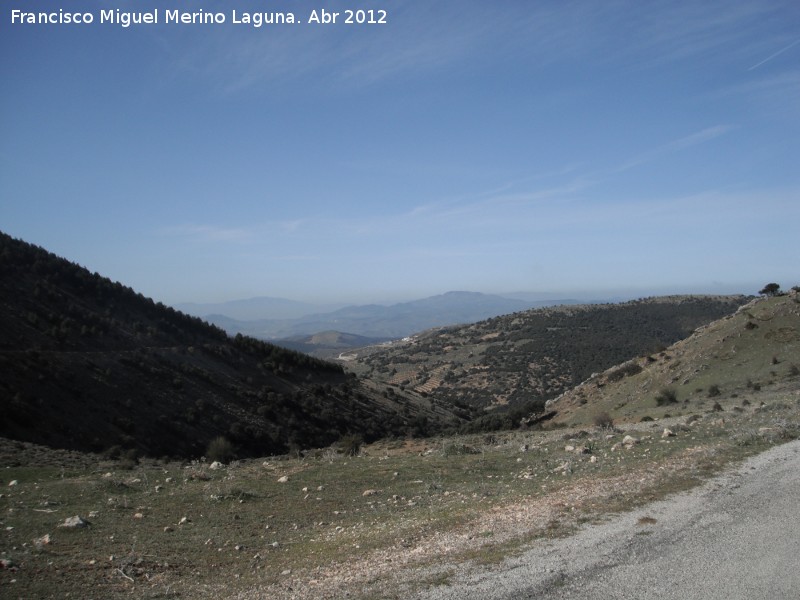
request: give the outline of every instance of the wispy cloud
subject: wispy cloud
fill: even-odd
[[[763,65],[768,62],[781,55],[800,43],[800,39],[798,39],[757,63],[747,69],[749,71],[755,70]]]
[[[206,78],[222,94],[234,94],[256,88],[277,93],[295,80],[312,78],[321,89],[359,88],[397,77],[424,77],[443,68],[465,67],[509,58],[536,69],[567,61],[598,62],[624,60],[642,69],[670,62],[736,55],[745,60],[765,45],[758,26],[771,11],[770,7],[756,3],[719,1],[655,5],[629,2],[607,2],[575,1],[548,5],[526,2],[504,2],[502,7],[475,0],[444,0],[428,3],[387,0],[381,6],[388,10],[388,24],[346,29],[347,25],[265,25],[259,29],[239,25],[196,30],[168,48],[175,70]],[[288,10],[304,21],[318,5],[305,0],[272,6],[269,10]],[[750,68],[756,68],[794,47],[797,40]],[[205,9],[230,12],[231,4],[220,0]],[[265,7],[246,0],[236,9],[262,11]]]
[[[658,66],[671,62],[700,60],[703,64],[713,60],[730,60],[734,55],[744,57],[750,54],[763,42],[759,27],[771,16],[775,9],[767,3],[731,2],[724,0],[713,0],[700,3],[666,3],[655,9],[651,3],[628,7],[630,14],[625,20],[629,27],[628,32],[630,37],[625,51],[643,67]]]
[[[658,147],[645,151],[627,161],[615,168],[610,170],[610,172],[619,173],[655,160],[661,157],[705,143],[724,135],[734,129],[733,125],[725,124],[709,127],[677,139],[666,143]]]
[[[250,230],[242,228],[226,228],[215,226],[191,224],[186,224],[161,228],[160,233],[165,236],[189,238],[195,241],[211,243],[222,242],[243,242],[252,238],[253,232]]]

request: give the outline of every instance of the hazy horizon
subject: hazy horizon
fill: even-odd
[[[678,295],[757,295],[759,290],[768,282],[750,284],[730,285],[716,283],[706,288],[687,286],[676,286],[648,288],[626,287],[589,290],[577,288],[561,291],[485,291],[464,289],[435,291],[418,295],[403,295],[395,297],[376,297],[355,295],[337,300],[316,300],[312,298],[297,299],[280,296],[261,295],[242,298],[229,298],[221,300],[203,301],[188,300],[168,303],[173,306],[196,305],[221,305],[266,299],[284,301],[335,310],[340,307],[372,304],[388,306],[421,300],[455,292],[478,293],[512,299],[519,299],[532,302],[544,302],[565,300],[594,301],[622,301],[647,297]],[[789,285],[782,288],[787,290]]]
[[[788,287],[800,283],[796,244],[800,210],[800,12],[795,1],[754,3],[745,0],[678,3],[441,0],[437,2],[386,0],[386,24],[308,24],[311,10],[345,11],[342,1],[275,0],[267,8],[251,0],[201,0],[190,7],[167,0],[144,0],[118,7],[87,0],[29,0],[24,9],[84,11],[96,16],[93,24],[20,24],[6,10],[0,42],[0,199],[0,228],[167,304],[220,302],[263,296],[329,304],[399,303],[457,290],[505,295],[515,290],[570,296],[583,290],[606,297],[666,293],[755,293],[768,281]],[[232,23],[231,10],[292,11],[300,23],[256,27]],[[162,11],[160,23],[125,26],[100,22],[100,10]],[[227,22],[213,25],[164,24],[164,10],[217,11]]]

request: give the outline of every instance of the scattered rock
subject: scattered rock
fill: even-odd
[[[590,458],[590,462],[592,463],[596,463],[598,459],[597,460],[597,456],[591,456]]]
[[[183,525],[187,523],[191,522],[189,518],[185,516],[181,518],[179,522],[179,525]]]
[[[280,483],[286,483],[289,481],[289,477],[284,475],[277,480]]]
[[[210,470],[218,470],[224,468],[224,466],[221,462],[217,461],[213,461],[209,467]]]
[[[591,454],[591,451],[589,447],[585,446],[582,446],[575,449],[575,453],[580,455],[584,455]]]
[[[33,540],[34,547],[38,550],[43,550],[43,548],[51,543],[51,540],[49,534],[45,534],[44,536],[37,538]]]
[[[567,452],[573,452],[575,451],[575,447],[571,445],[568,445],[563,449]]]
[[[138,512],[133,515],[134,520],[135,519],[144,519],[145,515],[143,513],[139,512]]]
[[[13,480],[9,482],[8,487],[14,487],[18,485],[18,480]]]
[[[625,447],[629,449],[630,448],[636,444],[639,443],[639,440],[629,435],[627,435],[623,438],[622,443]]]
[[[167,533],[172,532],[174,531],[173,527],[169,526],[165,526],[163,530],[163,531]]]
[[[529,445],[527,444],[523,444],[520,448],[520,452],[524,452],[522,453],[528,452],[529,448]]]
[[[662,438],[675,437],[676,435],[671,429],[665,428],[662,433]]]
[[[58,525],[59,527],[68,528],[85,528],[92,524],[88,521],[77,515],[72,517],[67,518],[64,522]]]
[[[374,489],[366,489],[362,494],[363,497],[367,497],[376,495],[380,492],[379,491]]]

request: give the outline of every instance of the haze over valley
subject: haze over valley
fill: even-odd
[[[649,507],[704,485],[727,497],[720,473],[750,458],[776,466],[800,436],[800,298],[797,239],[800,216],[800,14],[796,0],[676,2],[508,0],[387,0],[370,8],[320,0],[198,0],[189,7],[149,0],[115,8],[84,0],[30,0],[0,16],[0,532],[0,598],[356,600],[467,597],[473,580],[504,599],[598,588],[608,571],[657,564],[635,553],[676,539],[669,523]],[[592,544],[567,571],[552,541],[607,520],[612,512],[622,550],[610,560]],[[705,586],[772,598],[786,589],[760,577],[743,584],[727,565],[703,578]],[[779,515],[783,507],[761,476],[735,492]],[[709,501],[699,531],[730,527],[723,510]],[[664,573],[684,572],[676,561],[664,564]],[[688,557],[675,546],[661,557]]]

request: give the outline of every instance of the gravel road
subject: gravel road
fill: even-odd
[[[694,490],[613,518],[603,524],[588,526],[569,538],[537,543],[528,552],[489,571],[455,575],[450,585],[437,587],[417,597],[421,600],[468,600],[577,599],[632,599],[775,600],[800,598],[800,440],[770,449]],[[639,521],[644,518],[655,519],[655,523]]]

